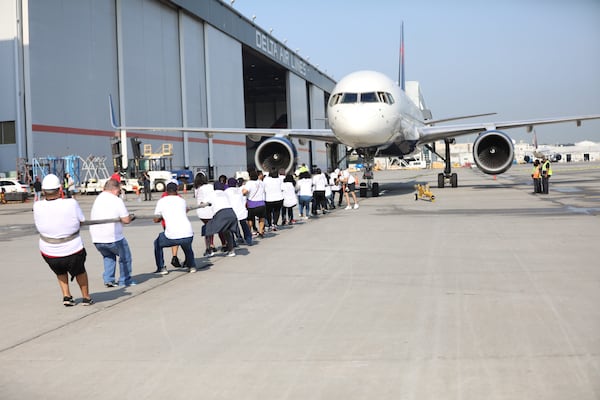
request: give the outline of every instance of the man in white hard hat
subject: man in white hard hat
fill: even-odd
[[[86,252],[79,231],[81,222],[85,220],[84,214],[76,200],[72,198],[62,199],[60,195],[61,182],[55,174],[49,174],[42,180],[42,190],[45,196],[45,200],[36,202],[33,208],[35,225],[40,235],[39,248],[42,256],[57,277],[63,296],[63,305],[67,307],[76,305],[69,288],[68,275],[71,274],[71,280],[76,279],[82,294],[82,305],[88,306],[94,303],[89,294],[87,273],[85,268]]]

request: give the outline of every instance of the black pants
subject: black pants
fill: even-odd
[[[283,205],[283,200],[284,199],[272,202],[266,202],[266,216],[267,226],[277,225],[279,223],[279,219],[281,214],[281,210]]]
[[[541,180],[542,192],[540,193],[547,194],[549,193],[549,176],[542,176]]]
[[[328,209],[328,205],[327,200],[325,196],[325,190],[321,191],[314,190],[313,193],[312,210],[311,210],[313,215],[316,215],[317,211],[321,208],[324,212]]]
[[[542,186],[541,178],[535,178],[533,179],[534,189],[534,193],[542,193]]]

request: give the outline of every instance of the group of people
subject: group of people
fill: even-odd
[[[543,156],[541,163],[537,158],[533,164],[533,169],[531,174],[533,181],[534,190],[533,193],[536,194],[549,194],[549,179],[552,175],[552,169],[550,161],[547,157]]]
[[[325,214],[336,207],[335,193],[338,193],[337,206],[342,205],[342,192],[346,199],[347,209],[359,208],[355,193],[356,178],[347,171],[336,170],[327,175],[317,168],[312,176],[306,169],[299,172],[298,180],[281,170],[265,174],[261,171],[251,169],[248,180],[231,178],[222,175],[213,185],[204,173],[195,175],[194,188],[196,206],[190,207],[178,193],[178,185],[175,181],[167,183],[165,194],[155,203],[153,222],[162,223],[163,229],[154,241],[154,252],[157,274],[168,274],[163,252],[164,248],[172,248],[171,265],[177,268],[186,268],[191,274],[197,271],[192,243],[194,234],[188,212],[196,208],[198,218],[203,222],[202,233],[205,245],[204,257],[212,257],[216,254],[215,236],[219,236],[222,252],[233,258],[238,241],[252,246],[254,237],[264,237],[266,230],[276,231],[280,221],[283,225],[295,223],[294,207],[300,205],[300,217],[307,219],[320,213]],[[83,298],[82,305],[94,303],[89,294],[87,273],[85,268],[86,252],[79,231],[85,219],[77,200],[61,195],[63,184],[56,175],[49,174],[40,182],[45,201],[34,202],[34,221],[40,235],[39,248],[43,258],[57,276],[63,297],[63,304],[68,307],[76,304],[69,289],[68,276],[77,281]],[[138,284],[132,279],[132,260],[130,248],[123,232],[123,224],[129,224],[136,217],[127,210],[121,195],[121,183],[116,179],[109,179],[92,206],[89,224],[92,242],[103,258],[104,269],[103,280],[106,287],[126,287]],[[180,247],[184,254],[183,264],[179,260],[177,254]],[[115,279],[117,262],[119,266],[119,279]]]

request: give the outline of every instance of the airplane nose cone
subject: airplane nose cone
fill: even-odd
[[[356,109],[353,110],[351,106],[344,110],[334,113],[334,117],[330,119],[330,126],[340,141],[349,146],[354,147],[366,147],[384,143],[387,139],[388,135],[381,135],[386,129],[386,122],[384,116],[376,110]]]

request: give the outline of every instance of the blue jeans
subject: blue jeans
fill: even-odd
[[[184,266],[191,267],[196,267],[195,258],[192,246],[193,236],[179,239],[168,239],[162,231],[155,240],[154,245],[155,262],[158,270],[166,266],[164,264],[163,248],[168,247],[172,247],[177,245],[181,247],[185,256]]]
[[[247,245],[251,245],[252,243],[252,233],[246,219],[238,220],[243,232],[244,239]]]
[[[312,201],[312,196],[300,196],[298,197],[299,203],[299,213],[304,216],[308,217],[311,203]]]
[[[127,285],[131,283],[132,279],[131,275],[132,271],[132,261],[130,249],[127,241],[124,237],[122,240],[111,243],[94,243],[96,247],[103,257],[104,267],[103,279],[105,283],[115,282],[116,257],[119,256],[119,268],[120,270],[119,285]]]

